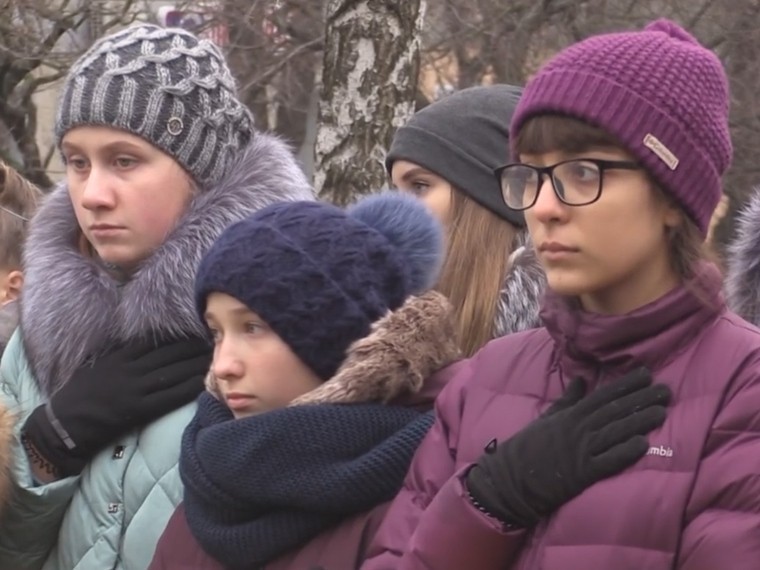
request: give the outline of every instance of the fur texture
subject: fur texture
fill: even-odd
[[[445,250],[443,231],[442,227],[419,200],[413,196],[397,192],[383,192],[363,199],[348,209],[348,214],[378,231],[397,248],[405,264],[409,281],[408,292],[418,293],[429,289],[435,282],[439,274]]]
[[[495,337],[499,337],[529,329],[542,326],[539,316],[539,312],[546,286],[546,277],[543,269],[528,238],[527,232],[522,232],[520,240],[520,245],[512,255],[512,262],[504,284],[497,310],[496,320],[494,325]]]
[[[728,252],[728,268],[725,283],[726,296],[729,307],[741,317],[757,326],[760,326],[760,188],[757,188],[751,197],[747,205],[738,216],[736,237],[729,247]]]
[[[418,392],[426,381],[434,372],[460,358],[452,309],[447,299],[439,293],[430,291],[418,297],[411,297],[397,310],[389,313],[374,324],[369,335],[352,344],[342,365],[335,376],[314,390],[293,401],[291,405],[382,402],[386,403],[398,397]],[[210,372],[206,379],[207,390],[218,397],[217,382]]]
[[[293,401],[291,405],[334,403],[380,402],[387,403],[397,397],[419,391],[426,379],[439,369],[460,357],[451,306],[444,296],[434,291],[430,291],[420,296],[409,298],[402,307],[382,318],[373,325],[371,333],[366,337],[357,341],[350,347],[345,360],[335,376],[321,386]]]
[[[25,346],[29,361],[42,391],[49,395],[65,382],[79,365],[121,342],[151,335],[176,337],[205,334],[195,310],[193,291],[195,272],[203,255],[226,227],[265,206],[276,201],[313,199],[313,191],[287,145],[272,135],[258,132],[226,176],[212,187],[203,189],[194,199],[185,215],[160,248],[146,260],[129,282],[120,285],[98,262],[83,255],[78,247],[79,229],[66,186],[59,186],[42,207],[33,221],[25,252],[26,281],[21,304],[21,321]]]

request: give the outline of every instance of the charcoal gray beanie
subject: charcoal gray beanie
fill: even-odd
[[[163,28],[148,24],[137,24],[98,40],[74,65],[69,72],[59,101],[55,129],[59,149],[63,137],[70,129],[80,126],[106,126],[120,129],[143,138],[172,157],[203,187],[223,176],[240,150],[246,146],[253,135],[253,121],[251,113],[237,98],[235,82],[222,54],[212,42],[200,39],[188,31],[176,28]]]
[[[521,88],[509,85],[492,85],[467,88],[446,96],[415,113],[406,125],[397,130],[386,158],[386,168],[390,174],[394,161],[404,160],[417,164],[438,175],[481,205],[502,218],[520,227],[524,226],[523,213],[510,210],[504,202],[500,185],[493,174],[493,170],[509,162],[510,155],[509,130],[511,119],[522,92]]]

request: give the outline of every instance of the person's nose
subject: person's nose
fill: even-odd
[[[104,168],[94,165],[90,170],[87,178],[84,182],[84,187],[81,197],[81,204],[85,209],[93,211],[107,209],[113,209],[116,205],[117,201],[113,178],[111,174]]]
[[[538,221],[542,223],[550,223],[564,218],[567,214],[568,206],[559,199],[555,190],[551,175],[543,174],[536,201],[533,206],[526,213],[532,216]]]

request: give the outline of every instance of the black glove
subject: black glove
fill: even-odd
[[[586,383],[581,379],[573,380],[562,397],[543,415],[508,440],[501,443],[485,454],[467,474],[466,484],[475,505],[511,527],[529,528],[595,483],[620,472],[633,464],[646,454],[649,446],[645,435],[664,423],[671,392],[666,385],[653,385],[650,373],[644,369],[639,369],[586,395]]]
[[[96,453],[129,431],[147,424],[195,399],[203,389],[204,378],[210,366],[212,349],[207,341],[196,338],[167,343],[160,345],[143,343],[128,345],[98,359],[93,364],[80,367],[72,376],[51,398],[48,404],[35,409],[24,424],[24,438],[62,477],[78,474]]]

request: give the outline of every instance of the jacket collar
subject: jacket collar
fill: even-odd
[[[625,315],[610,316],[583,312],[575,301],[548,291],[541,316],[558,349],[558,357],[564,371],[573,374],[597,374],[600,370],[613,369],[617,372],[625,372],[639,366],[655,369],[670,361],[703,330],[705,326],[726,309],[721,293],[721,274],[713,264],[703,263],[690,281],[676,288],[657,300]]]
[[[19,309],[17,301],[12,301],[0,307],[0,355],[2,355],[4,349],[17,326],[18,322],[18,313]]]

